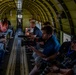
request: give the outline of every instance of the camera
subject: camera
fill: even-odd
[[[25,45],[31,46],[35,46],[36,44],[36,42],[34,41],[30,41],[22,40],[21,42],[21,46],[27,46]]]
[[[36,44],[36,42],[35,41],[31,41],[28,37],[29,36],[22,35],[17,36],[24,39],[21,40],[21,46],[27,46],[25,45],[31,46],[35,46]]]

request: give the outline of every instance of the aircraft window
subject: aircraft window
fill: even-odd
[[[63,42],[67,41],[71,41],[71,36],[65,33],[63,33]]]

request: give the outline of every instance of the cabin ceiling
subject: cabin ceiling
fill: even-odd
[[[23,10],[25,10],[25,9],[29,11],[31,13],[32,17],[33,18],[37,20],[37,21],[44,22],[48,21],[52,23],[50,24],[53,24],[55,29],[56,28],[58,30],[60,30],[70,34],[75,35],[76,33],[76,14],[75,16],[76,12],[76,0],[21,0],[23,1],[22,8],[23,12],[27,12]],[[0,17],[3,17],[1,16],[8,12],[12,10],[15,10],[16,12],[17,8],[17,0],[0,0]]]

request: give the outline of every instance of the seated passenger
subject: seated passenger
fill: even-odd
[[[5,18],[4,20],[0,25],[0,30],[2,33],[3,34],[6,36],[9,32],[10,33],[10,37],[12,37],[13,31],[10,29],[8,29],[8,22]]]
[[[31,33],[29,35],[30,37],[29,36],[30,40],[36,42],[38,38],[41,38],[42,36],[42,32],[36,25],[36,24],[35,20],[30,20],[30,29],[32,29],[27,31]],[[39,46],[35,44],[35,47],[38,48],[39,48]],[[36,55],[34,51],[33,53],[33,57]],[[37,42],[37,44],[38,44],[38,43]]]
[[[42,38],[42,33],[40,29],[37,27],[36,28],[36,24],[34,20],[30,20],[30,28],[33,28],[32,37],[33,38],[35,38],[35,36],[40,38],[41,36]]]
[[[60,59],[56,60],[57,63],[52,65],[52,67],[50,69],[51,72],[57,72],[61,74],[62,75],[74,75],[72,73],[72,69],[75,64],[76,66],[76,36],[74,36],[71,42],[71,44],[69,44],[69,46],[65,54],[64,55],[64,59],[61,61],[58,60]],[[42,73],[42,75],[43,75],[43,74]]]
[[[34,46],[30,46],[31,50],[33,50],[35,53],[36,51],[36,53],[39,57],[37,60],[37,61],[33,69],[30,73],[29,75],[37,75],[39,71],[39,69],[42,63],[43,59],[44,58],[48,58],[50,55],[52,60],[53,59],[57,56],[57,55],[60,45],[56,38],[53,34],[53,30],[52,27],[48,26],[44,27],[43,26],[42,31],[43,33],[42,38],[46,41],[43,48],[43,51],[41,52],[33,47]]]

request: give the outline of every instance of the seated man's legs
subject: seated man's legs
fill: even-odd
[[[13,31],[10,29],[9,28],[6,32],[2,32],[2,36],[3,35],[6,37],[10,32],[10,37],[12,37]]]
[[[7,41],[5,36],[4,38],[2,38],[1,37],[0,42],[2,45],[0,48],[3,48],[1,49],[5,50],[5,52],[8,52],[8,50],[6,50],[7,45]]]
[[[10,33],[10,37],[12,37],[13,32],[10,28],[9,30],[8,28],[7,33]]]
[[[38,57],[35,58],[35,65],[33,69],[30,73],[29,75],[39,75],[40,71],[41,73],[42,71],[47,65],[47,63],[45,63],[45,62],[42,58],[38,56]]]
[[[32,70],[29,75],[38,75],[38,71],[39,72],[37,65],[36,67],[36,64]]]
[[[72,75],[72,73],[73,73],[71,69],[60,69],[60,73],[64,75]]]
[[[57,66],[54,66],[51,68],[51,72],[55,72],[54,73],[58,72],[59,74],[60,75],[72,75],[73,71],[72,73],[72,69],[66,69],[58,68]]]
[[[0,50],[3,50],[4,48],[4,44],[2,43],[0,43]]]
[[[39,59],[39,56],[34,52],[33,52],[32,56],[36,62],[37,59]],[[41,48],[39,43],[36,43],[36,44],[35,48],[40,51],[42,52],[43,50]]]

